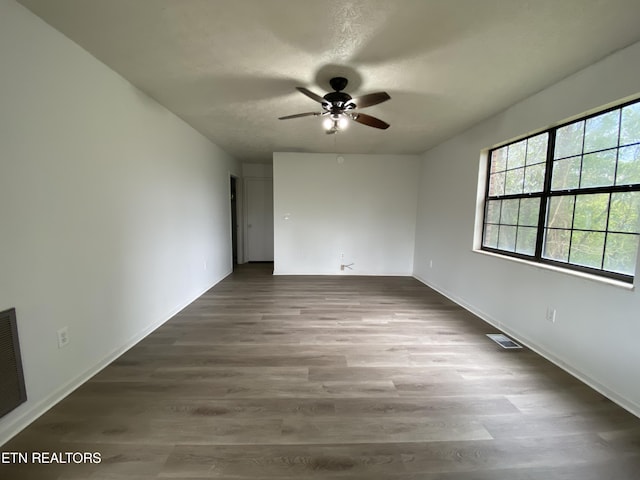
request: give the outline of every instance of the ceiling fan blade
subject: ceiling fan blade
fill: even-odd
[[[392,98],[385,92],[379,92],[375,93],[369,94],[356,98],[352,99],[349,103],[355,104],[355,108],[364,108],[378,104],[386,101]]]
[[[296,89],[305,95],[314,100],[320,103],[324,103],[325,101],[323,97],[318,95],[303,87],[296,87]]]
[[[368,115],[360,113],[354,113],[349,115],[352,120],[359,123],[372,127],[381,129],[385,129],[389,128],[389,124],[375,117]]]
[[[316,116],[321,115],[320,113],[316,112],[307,112],[305,113],[296,114],[280,117],[279,118],[280,120],[284,120],[288,119],[304,117],[309,116]]]

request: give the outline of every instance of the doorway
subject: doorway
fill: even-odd
[[[245,260],[249,262],[274,262],[274,232],[273,209],[273,178],[250,177],[244,179],[245,192],[244,190],[246,231]]]
[[[237,185],[237,178],[231,175],[230,176],[230,198],[231,220],[232,265],[234,270],[239,261],[238,256],[238,226],[239,228],[238,218]]]

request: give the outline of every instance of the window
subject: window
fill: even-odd
[[[483,250],[601,275],[629,282],[633,281],[640,238],[640,101],[613,108],[494,149],[489,152],[482,241]]]

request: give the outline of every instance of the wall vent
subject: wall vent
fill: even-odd
[[[0,312],[0,418],[27,400],[18,337],[15,308]]]
[[[495,342],[503,348],[508,349],[520,349],[523,347],[510,338],[503,334],[487,334],[485,335]]]

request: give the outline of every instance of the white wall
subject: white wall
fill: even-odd
[[[536,349],[629,409],[640,415],[640,293],[623,288],[472,251],[480,154],[481,150],[623,98],[640,92],[640,43],[625,49],[539,93],[427,152],[423,158],[416,240],[415,276],[453,299]],[[553,324],[544,319],[547,306],[557,309],[557,323]]]
[[[345,274],[368,275],[408,275],[412,273],[419,164],[419,157],[407,155],[348,155],[295,153],[274,153],[274,186],[275,274]],[[341,253],[345,264],[353,263],[352,270],[340,271]]]
[[[28,401],[0,421],[0,445],[93,373],[231,272],[229,173],[241,174],[235,161],[209,141],[55,30],[11,0],[0,0],[0,310],[16,307],[28,397]],[[68,325],[70,344],[58,350],[56,330]]]

